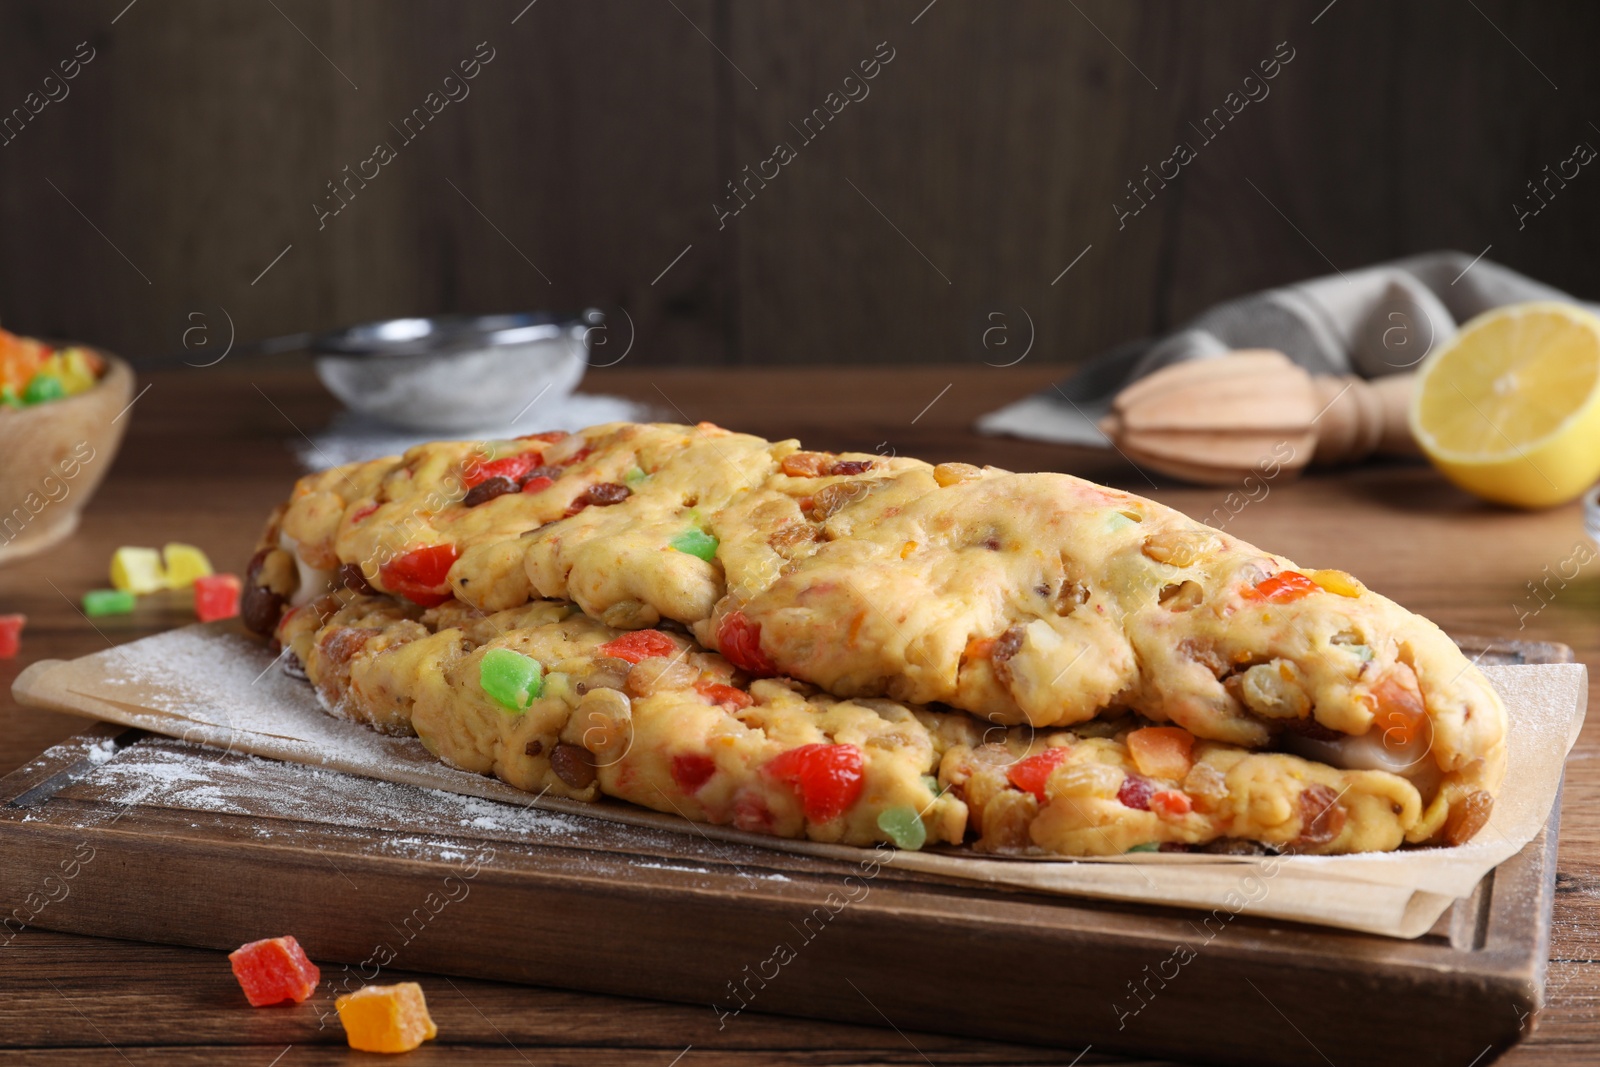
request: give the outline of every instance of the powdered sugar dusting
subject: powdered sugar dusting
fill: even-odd
[[[609,851],[680,852],[680,834],[535,805],[590,807],[580,803],[535,797],[496,780],[442,764],[414,738],[388,736],[322,712],[310,686],[285,674],[267,649],[254,639],[216,627],[191,627],[162,634],[96,657],[105,669],[93,687],[103,696],[180,720],[134,713],[118,718],[178,737],[147,738],[118,751],[110,738],[91,743],[84,754],[94,768],[78,788],[111,805],[141,805],[254,817],[253,832],[264,839],[306,833],[308,823],[366,832],[370,843],[384,852],[444,860],[459,857],[462,837]],[[759,862],[762,850],[724,842],[706,845],[708,860],[746,864]],[[399,769],[433,788],[347,773],[372,768]]]

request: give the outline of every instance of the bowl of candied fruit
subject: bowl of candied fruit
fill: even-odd
[[[76,530],[82,510],[110,467],[127,424],[134,379],[128,364],[102,351],[80,344],[60,344],[0,331],[0,563],[24,557],[52,546]]]

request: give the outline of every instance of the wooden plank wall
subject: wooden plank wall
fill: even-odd
[[[885,0],[875,3],[733,0],[393,0],[34,0],[0,6],[0,117],[22,107],[84,40],[95,53],[59,98],[0,140],[0,324],[146,355],[177,349],[193,325],[243,340],[400,314],[599,304],[628,311],[610,350],[638,364],[936,362],[1071,361],[1182,320],[1213,301],[1255,288],[1440,246],[1489,255],[1592,298],[1600,227],[1600,174],[1583,171],[1520,227],[1514,204],[1581,140],[1600,147],[1593,48],[1600,12],[1590,3],[1227,0],[1199,5],[1157,0]],[[392,129],[482,43],[495,58],[410,142]],[[382,140],[396,156],[321,229],[314,204]],[[1267,59],[1294,56],[1209,143],[1192,129]],[[1119,219],[1114,205],[1185,140],[1197,153],[1139,214]],[[727,185],[765,167],[736,216]],[[876,54],[892,56],[869,82],[844,80]],[[848,93],[859,97],[806,128],[805,118]],[[783,141],[794,158],[766,164]]]

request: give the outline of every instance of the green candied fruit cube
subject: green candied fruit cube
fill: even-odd
[[[480,662],[479,685],[487,697],[507,710],[519,713],[526,710],[541,693],[543,668],[537,660],[510,649],[496,648],[487,651]]]
[[[0,405],[18,408],[23,407],[23,402],[13,386],[10,383],[0,386]]]
[[[936,777],[929,775],[922,775],[921,779],[923,783],[929,791],[936,796],[940,794],[940,789],[938,781]]]
[[[130,591],[110,589],[91,590],[84,595],[82,602],[84,612],[87,616],[95,617],[132,613],[136,599],[134,593]]]
[[[635,488],[650,478],[649,474],[639,467],[635,466],[625,473],[623,477],[623,482],[631,488]]]
[[[1159,843],[1155,842],[1147,842],[1142,844],[1136,845],[1126,850],[1127,853],[1154,853],[1159,852]]]
[[[899,848],[909,850],[919,850],[926,841],[926,829],[916,809],[908,806],[897,806],[885,810],[879,814],[877,821],[878,826],[893,842]]]
[[[59,377],[45,373],[36,373],[29,381],[23,394],[23,403],[30,405],[58,399],[66,395],[65,386]]]
[[[697,528],[691,528],[671,540],[670,547],[678,551],[697,557],[710,563],[715,557],[720,542],[715,536]]]

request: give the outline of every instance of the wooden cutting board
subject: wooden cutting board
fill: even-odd
[[[1542,995],[1554,882],[1558,805],[1545,832],[1449,911],[1428,935],[1409,942],[1213,913],[1049,897],[882,867],[867,871],[846,863],[505,805],[192,746],[125,728],[101,724],[0,781],[0,900],[15,902],[0,939],[21,926],[223,949],[260,937],[292,932],[323,967],[324,982],[311,1008],[331,1013],[333,996],[400,968],[704,1004],[727,1026],[743,1011],[771,1012],[1054,1045],[1228,1063],[1475,1063],[1526,1033]],[[1461,640],[1483,663],[1570,662],[1565,646]]]

